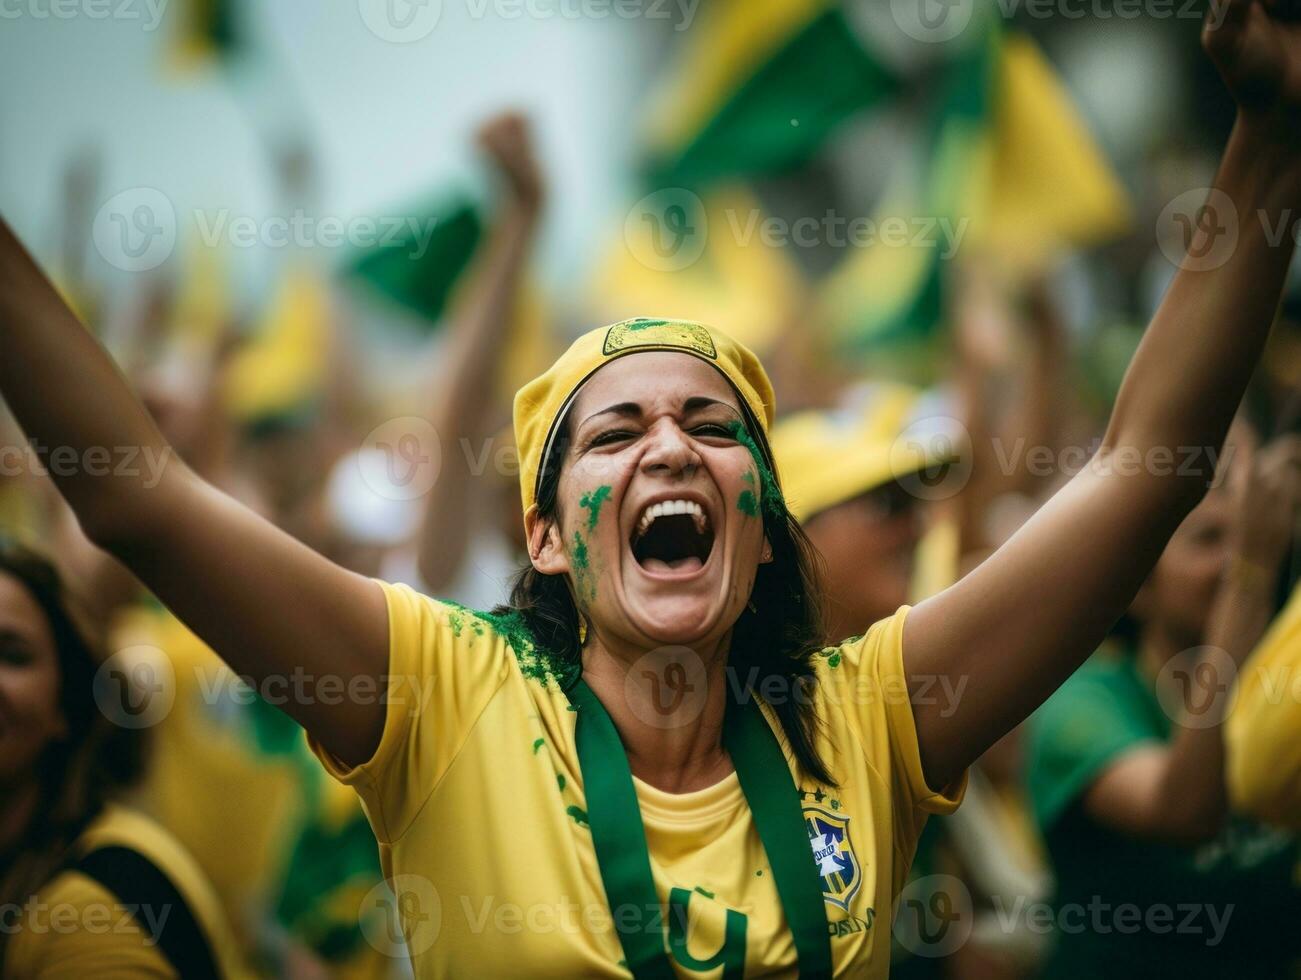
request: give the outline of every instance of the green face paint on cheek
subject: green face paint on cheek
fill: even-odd
[[[603,485],[584,495],[580,498],[579,505],[589,511],[587,526],[589,533],[595,530],[602,505],[608,497],[612,489],[610,485]]]
[[[774,519],[785,520],[788,513],[781,491],[772,472],[764,461],[764,457],[757,444],[743,424],[739,422],[731,422],[728,427],[736,440],[748,449],[759,473],[761,494],[759,503],[768,516]],[[747,506],[754,506],[753,491],[745,490],[738,500],[738,508],[752,517],[759,509],[747,510]],[[746,482],[753,484],[754,480],[753,474],[747,474]]]
[[[741,512],[750,517],[756,517],[759,513],[759,505],[752,491],[747,489],[742,491],[738,498],[737,507]]]
[[[595,577],[590,567],[588,547],[580,532],[575,531],[572,555],[575,578],[575,590],[581,596],[585,596],[589,602],[596,599],[596,586]]]

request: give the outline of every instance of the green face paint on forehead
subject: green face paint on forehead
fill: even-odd
[[[737,420],[728,424],[729,429],[736,440],[747,448],[759,473],[761,495],[759,503],[763,511],[774,520],[785,520],[788,513],[781,491],[771,470],[767,465],[757,444],[744,425]],[[749,515],[753,513],[746,506],[754,507],[753,492],[744,490],[738,500],[738,508]],[[746,481],[753,484],[752,474]]]
[[[610,494],[612,489],[610,485],[602,485],[595,489],[585,494],[580,498],[579,505],[589,511],[587,526],[589,532],[595,531],[602,506]]]

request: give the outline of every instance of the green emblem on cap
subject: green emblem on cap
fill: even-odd
[[[685,350],[717,360],[717,352],[712,338],[707,329],[700,324],[684,321],[641,318],[635,318],[612,325],[607,332],[602,353],[607,356],[638,347],[675,348]]]

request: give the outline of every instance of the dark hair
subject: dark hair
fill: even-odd
[[[821,584],[821,558],[796,520],[782,504],[761,507],[764,530],[772,550],[772,561],[759,565],[749,604],[733,626],[727,669],[753,698],[779,677],[777,688],[787,695],[766,701],[778,720],[798,762],[808,777],[831,787],[837,783],[814,747],[817,722],[812,694],[817,682],[812,660],[826,643]],[[534,641],[564,670],[578,670],[581,664],[580,616],[565,576],[540,573],[529,564],[516,575],[508,604],[494,611],[498,614],[513,614],[523,619]],[[569,442],[563,431],[552,443],[536,498],[539,516],[550,518],[556,514],[561,468]]]
[[[31,595],[44,614],[53,638],[59,669],[59,706],[67,727],[67,737],[51,742],[39,762],[40,796],[35,814],[8,855],[0,854],[0,902],[20,903],[50,880],[87,824],[97,816],[110,795],[133,781],[141,770],[143,739],[139,731],[116,727],[98,708],[92,691],[100,660],[70,607],[59,573],[51,563],[31,551],[0,542],[0,576],[14,579]],[[4,935],[0,935],[0,963],[3,959]]]

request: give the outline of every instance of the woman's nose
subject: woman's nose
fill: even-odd
[[[669,475],[691,475],[700,463],[700,459],[688,435],[674,422],[665,419],[655,424],[651,431],[648,446],[642,458],[642,469],[647,472],[656,472]]]

